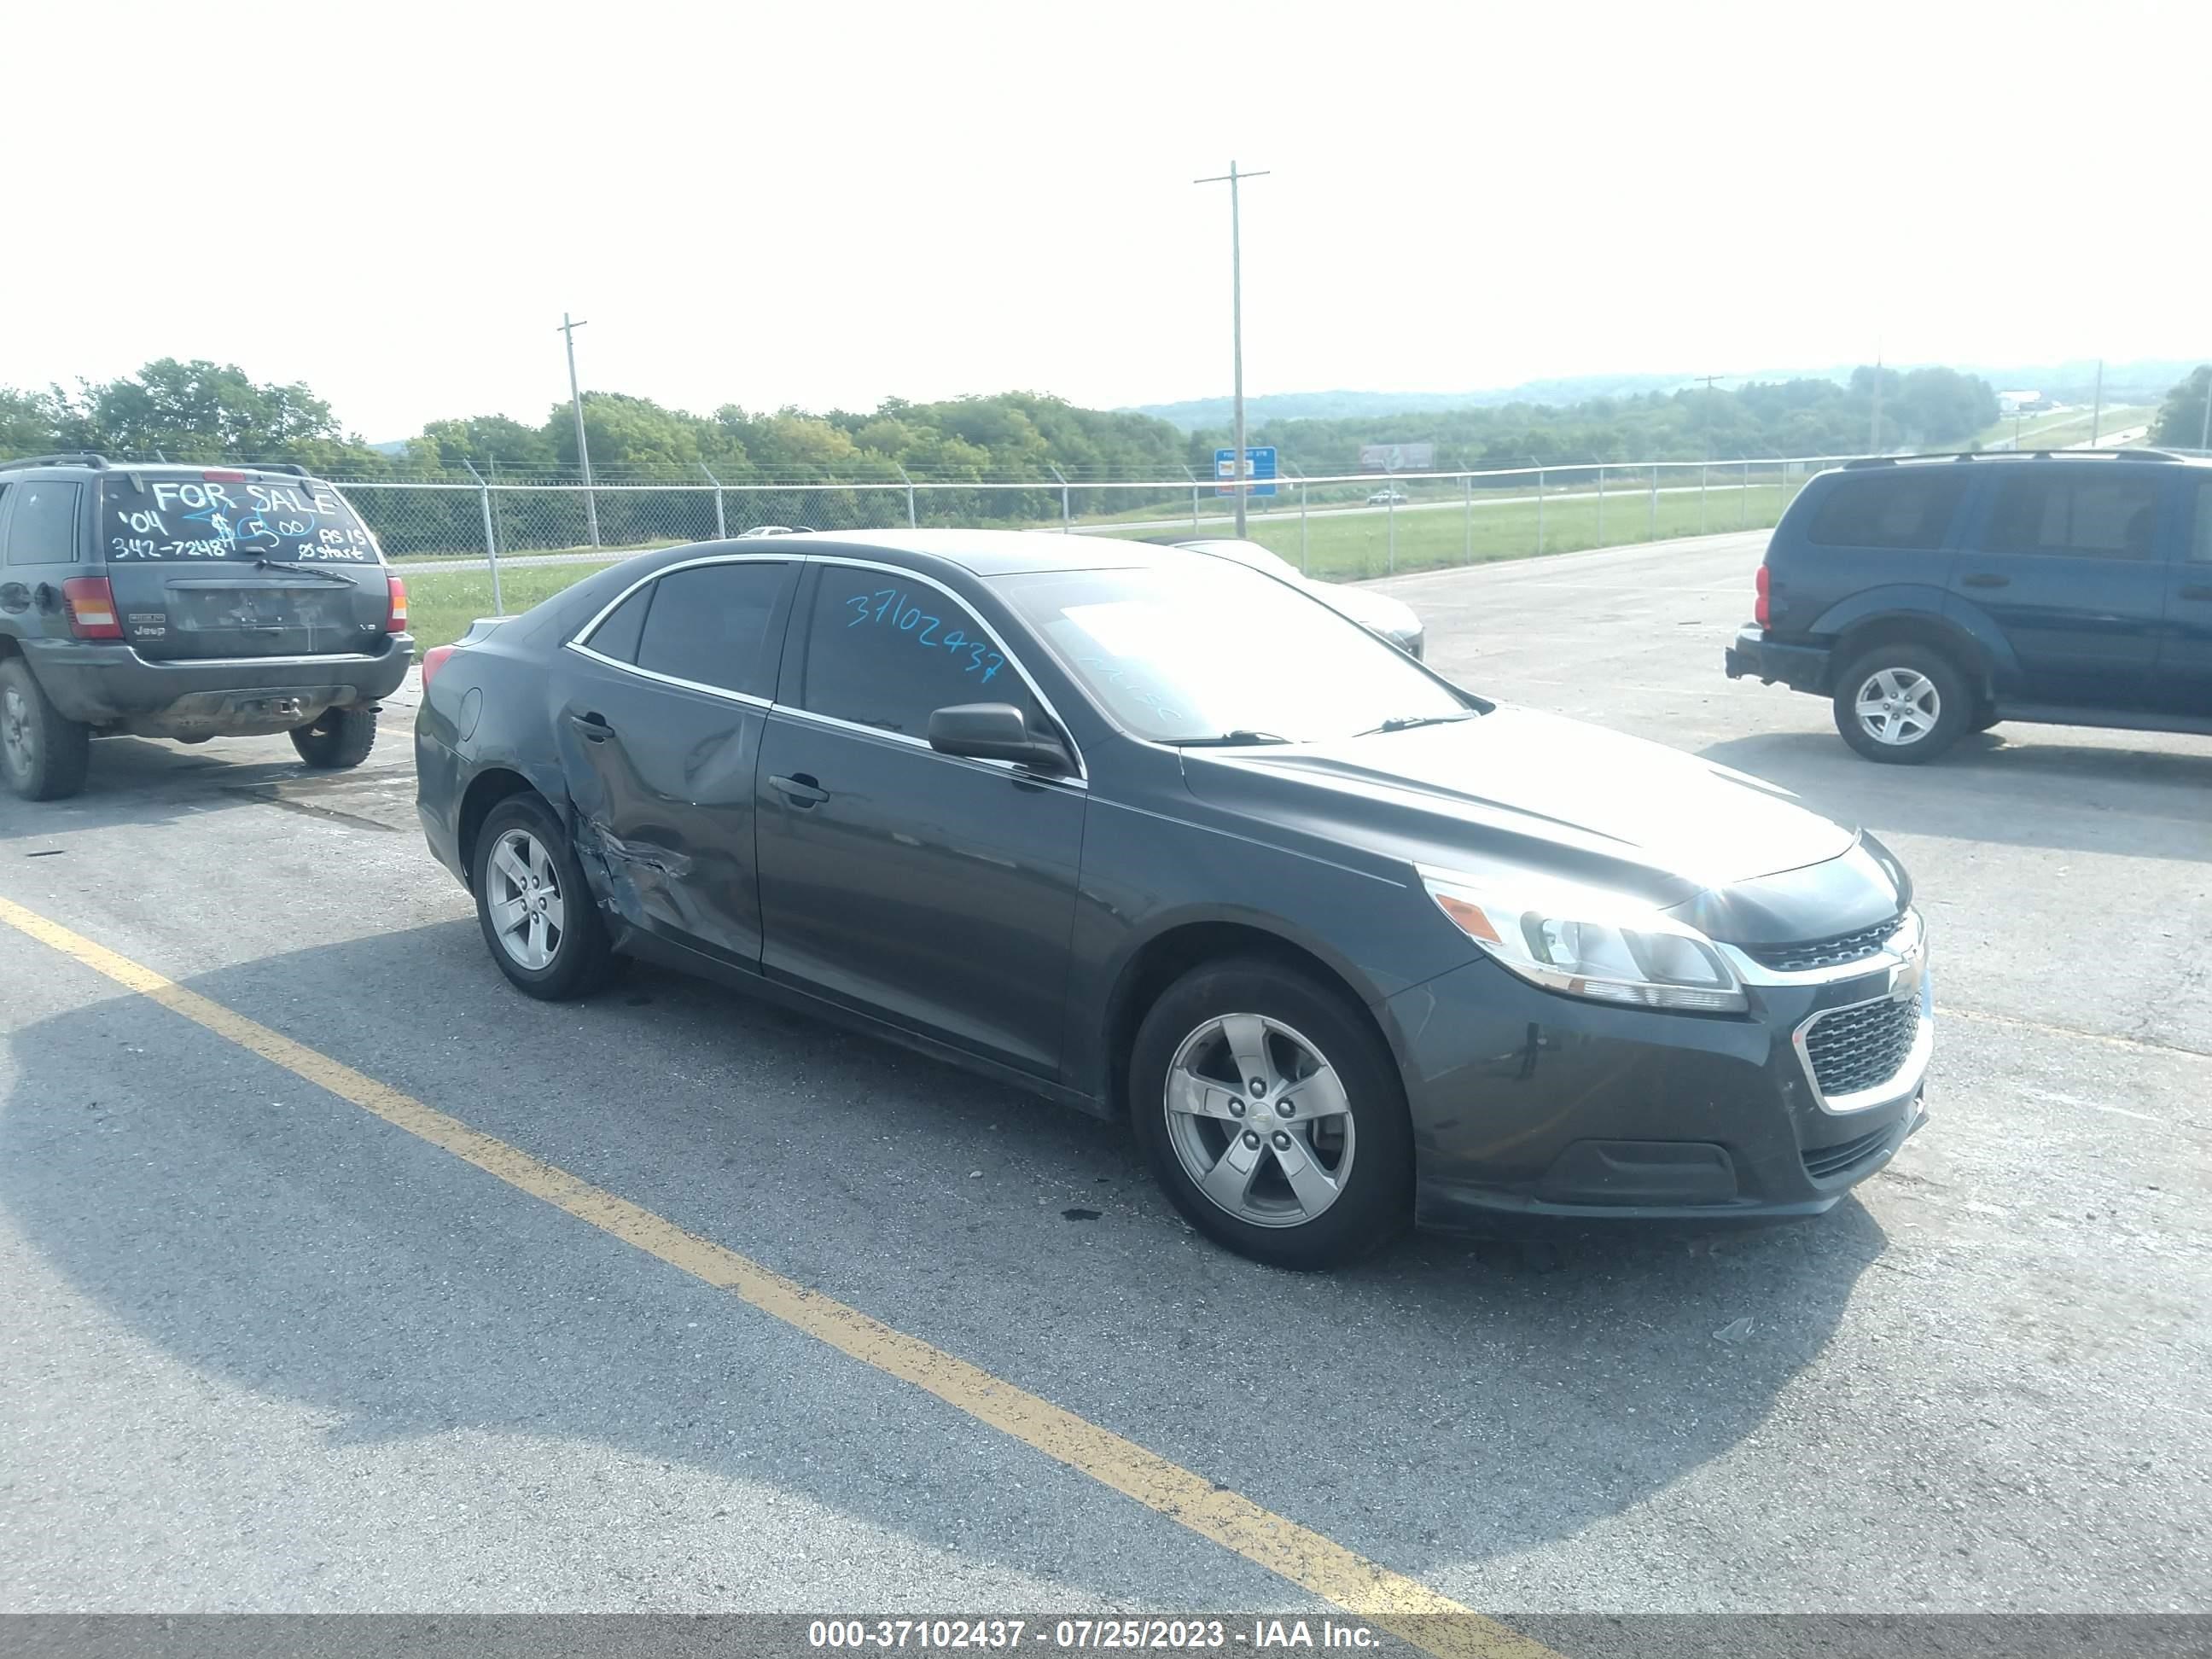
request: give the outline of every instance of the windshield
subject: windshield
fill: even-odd
[[[103,479],[100,542],[107,561],[224,561],[375,564],[382,561],[373,537],[350,507],[328,485],[302,477],[278,481],[232,473],[178,477],[119,472]]]
[[[1012,574],[993,584],[1051,647],[1063,666],[1119,723],[1140,736],[1165,743],[1237,740],[1308,742],[1359,734],[1390,723],[1463,717],[1470,705],[1394,648],[1297,589],[1222,560],[1198,557],[1177,567]]]

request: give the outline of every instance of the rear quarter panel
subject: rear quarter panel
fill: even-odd
[[[1977,491],[1968,490],[1939,549],[1818,544],[1811,539],[1812,529],[1829,495],[1845,480],[1863,476],[1838,470],[1817,475],[1794,500],[1773,533],[1765,561],[1769,572],[1771,631],[1783,636],[1832,639],[1871,617],[1896,613],[1940,617],[1963,526],[1970,520]]]
[[[433,851],[467,882],[459,833],[462,806],[471,786],[489,771],[515,772],[566,818],[571,807],[553,725],[557,710],[557,661],[563,642],[611,599],[647,573],[625,564],[596,574],[499,626],[489,638],[454,651],[427,687],[415,724],[419,813]]]

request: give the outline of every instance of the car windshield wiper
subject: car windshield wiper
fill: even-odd
[[[1164,739],[1167,743],[1176,747],[1287,744],[1294,740],[1273,733],[1239,729],[1209,736]]]
[[[279,562],[264,556],[258,556],[252,562],[259,568],[283,571],[295,574],[306,575],[326,581],[333,580],[349,586],[353,586],[352,580],[337,571],[289,562]]]
[[[1390,718],[1372,727],[1353,735],[1359,736],[1406,730],[1435,724],[1453,723],[1474,717],[1475,710],[1462,710],[1455,713]]]

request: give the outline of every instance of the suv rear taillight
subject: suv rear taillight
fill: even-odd
[[[405,630],[408,621],[408,605],[406,592],[403,580],[394,574],[387,577],[389,594],[388,615],[386,628],[386,633],[400,633]]]
[[[1763,563],[1758,568],[1755,580],[1754,620],[1759,628],[1764,629],[1771,627],[1770,576],[1768,568]]]
[[[79,577],[66,580],[62,585],[64,602],[73,635],[80,639],[118,640],[124,637],[109,580],[103,577]]]
[[[422,654],[421,661],[422,689],[427,693],[435,674],[457,649],[454,644],[445,644],[431,647]]]

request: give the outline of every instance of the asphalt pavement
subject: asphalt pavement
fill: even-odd
[[[1127,1133],[890,1048],[648,969],[583,1006],[542,1006],[510,991],[487,958],[467,899],[421,846],[404,718],[356,774],[306,775],[283,740],[97,744],[87,794],[60,805],[0,800],[0,899],[327,1060],[328,1074],[160,1001],[13,924],[0,945],[0,1611],[569,1611],[1320,1608],[1316,1579],[1272,1572],[1145,1486],[1117,1490],[1000,1425],[959,1389],[939,1395],[714,1285],[313,1079],[359,1074],[696,1239],[842,1304],[1437,1595],[1489,1613],[2212,1609],[2212,1416],[2206,1396],[2212,1097],[2212,742],[2131,733],[2001,727],[1929,768],[1876,768],[1844,748],[1820,702],[1721,678],[1764,538],[1753,534],[1422,574],[1382,584],[1424,612],[1436,665],[1472,688],[1651,737],[1773,780],[1888,841],[1919,880],[1942,1014],[1927,1128],[1855,1197],[1814,1224],[1723,1237],[1632,1236],[1547,1254],[1425,1237],[1344,1274],[1294,1277],[1227,1256],[1188,1231],[1152,1186]]]

